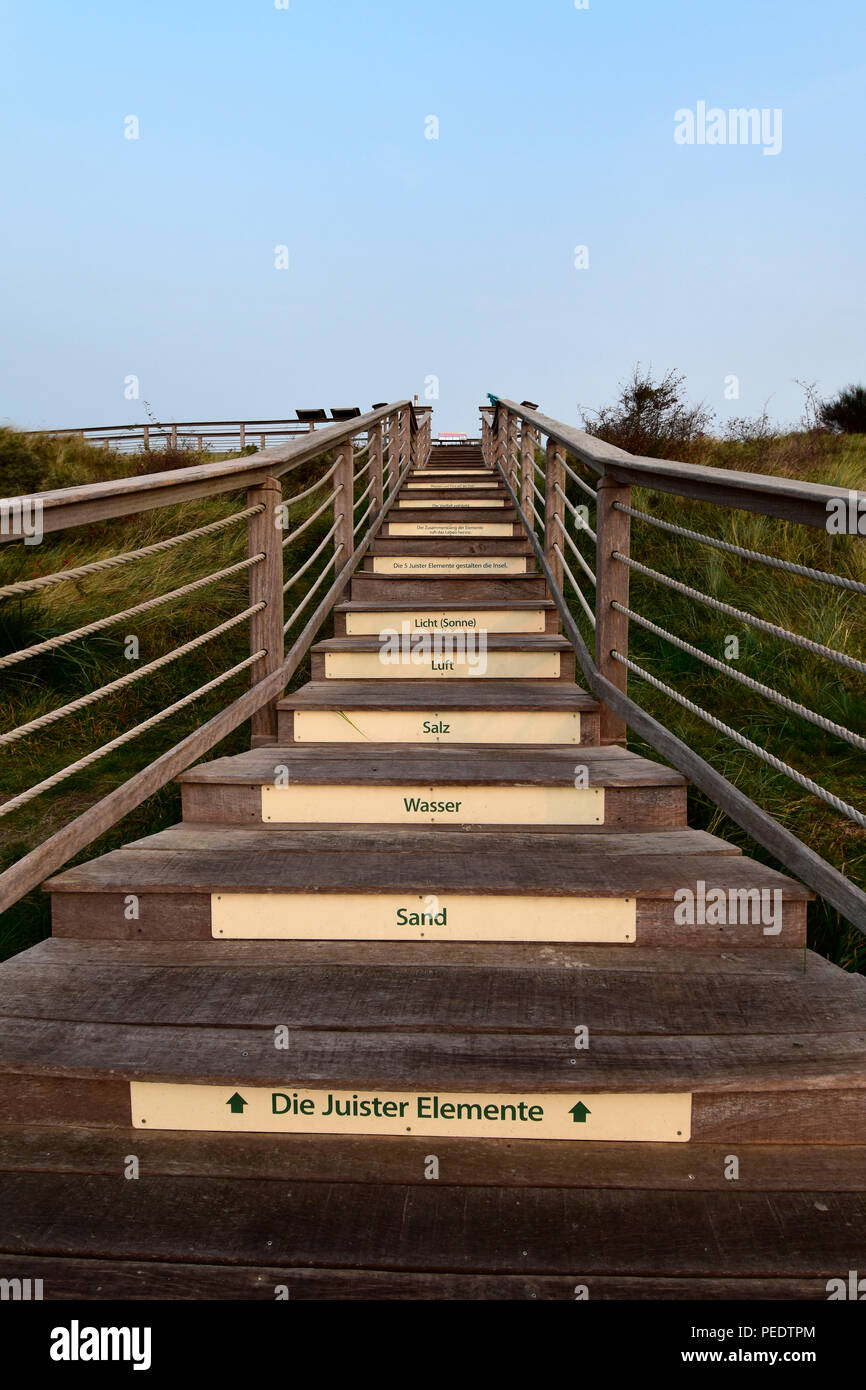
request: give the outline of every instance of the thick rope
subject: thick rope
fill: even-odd
[[[93,573],[118,567],[131,562],[170,550],[185,543],[209,534],[213,534],[265,510],[264,504],[259,504],[229,517],[138,550],[99,560],[77,568],[66,570],[38,578],[19,582],[0,588],[0,598],[12,595],[35,591],[64,581],[79,579]]]
[[[558,544],[554,543],[553,548],[554,553],[558,556],[563,568],[564,572],[570,581],[577,597],[583,608],[594,630],[596,626],[596,620],[594,612],[583,595],[581,590]]]
[[[796,770],[715,717],[615,650],[611,650],[611,656],[630,670],[666,695],[775,769],[783,773],[804,789],[810,792],[862,827],[866,829],[866,815]]]
[[[263,649],[151,717],[20,794],[0,805],[0,818],[8,814],[91,764],[169,717],[219,686],[267,654]]]
[[[319,577],[307,592],[305,596],[289,618],[284,624],[283,629],[285,635],[306,606],[310,599],[317,591],[332,565],[334,565],[339,555],[344,549],[344,543],[336,547],[334,553],[324,567]]]
[[[836,574],[815,569],[749,549],[670,523],[621,503],[613,502],[613,508],[662,530],[715,548],[732,554],[817,581],[866,595],[866,584]]]
[[[335,472],[340,464],[339,458],[326,473],[313,484],[303,491],[288,498],[282,499],[283,505],[291,506],[316,492]]]
[[[343,517],[342,512],[336,518],[332,526],[322,539],[319,545],[298,570],[283,585],[283,593],[287,592],[303,575],[310,567],[334,535]]]
[[[812,641],[798,634],[758,618],[752,614],[726,604],[644,565],[617,551],[612,551],[613,558],[666,586],[711,608],[793,644],[852,670],[866,674],[866,664],[842,652]]]
[[[266,558],[264,551],[250,558],[131,608],[114,614],[87,625],[10,654],[0,659],[0,669],[55,649],[65,644],[91,635],[106,628],[193,592],[205,586],[238,573],[260,563]]]
[[[0,747],[14,742],[35,731],[81,710],[193,651],[229,630],[266,607],[267,603],[263,601],[248,608],[215,628],[121,678],[95,690],[78,699],[45,714],[0,736]]]
[[[582,555],[573,539],[568,533],[563,521],[558,515],[554,513],[552,518],[558,525],[563,537],[568,544],[582,568],[593,585],[597,587],[597,581],[596,576]]]
[[[866,738],[823,716],[772,688],[736,670],[729,664],[706,653],[616,601],[612,601],[610,606],[644,628],[757,693],[860,749],[866,752]]]
[[[285,547],[296,540],[332,503],[343,488],[342,483],[332,491],[320,505],[299,527],[289,531],[281,546]]]
[[[560,461],[563,468],[566,473],[593,501],[597,502],[597,494],[596,490],[579,477],[575,471],[568,466],[563,456]]]
[[[572,513],[577,528],[587,534],[595,541],[597,540],[597,534],[582,517],[578,511],[576,506],[569,500],[558,484],[554,484],[554,490]]]

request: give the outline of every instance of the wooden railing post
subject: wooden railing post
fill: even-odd
[[[382,423],[378,422],[368,430],[368,455],[370,463],[370,476],[373,484],[371,495],[374,507],[373,516],[379,511],[383,504],[383,436]]]
[[[545,529],[544,546],[545,554],[559,588],[563,586],[563,568],[561,559],[554,549],[556,545],[561,553],[564,549],[563,530],[556,522],[564,520],[564,504],[563,499],[556,490],[557,486],[565,493],[564,449],[552,439],[548,439],[546,449],[545,492]]]
[[[399,437],[400,441],[399,458],[399,468],[403,468],[410,457],[411,449],[411,428],[410,411],[408,407],[404,407],[399,413]]]
[[[523,422],[521,426],[520,443],[521,475],[521,506],[527,517],[531,517],[530,509],[534,503],[534,494],[533,487],[535,471],[535,453],[538,437],[537,432],[533,426]]]
[[[628,557],[630,544],[630,518],[627,514],[614,508],[615,502],[630,506],[631,487],[617,482],[612,476],[606,475],[599,480],[597,488],[596,605],[596,660],[600,673],[623,693],[627,692],[627,668],[609,654],[614,649],[624,656],[628,655],[629,620],[612,607],[613,601],[627,607],[629,602],[629,567],[612,557],[615,550]],[[626,723],[621,717],[602,706],[600,726],[600,743],[616,743],[626,740]]]
[[[247,489],[247,506],[264,505],[264,510],[248,519],[248,556],[264,553],[264,560],[249,568],[249,594],[250,606],[263,601],[267,606],[250,618],[250,654],[264,649],[266,654],[250,666],[251,684],[256,684],[281,666],[284,655],[283,610],[283,537],[278,509],[282,499],[281,483],[275,478],[267,478],[261,486]],[[255,712],[251,719],[251,747],[275,744],[277,737],[276,698]]]

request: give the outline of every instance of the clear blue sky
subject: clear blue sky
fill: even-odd
[[[360,405],[423,391],[427,376],[439,376],[436,427],[476,430],[476,406],[486,392],[534,400],[560,419],[578,421],[578,405],[607,402],[636,361],[684,370],[692,394],[726,416],[759,413],[766,399],[775,418],[796,418],[801,404],[794,377],[817,381],[825,394],[866,374],[864,319],[866,14],[862,0],[592,0],[587,11],[568,0],[370,0],[290,0],[286,10],[266,0],[16,0],[2,4],[4,188],[0,416],[26,428],[140,420],[142,403],[124,399],[124,378],[132,373],[160,419],[278,417],[298,406]],[[676,145],[674,112],[710,106],[782,108],[783,148],[776,157],[755,146]],[[740,400],[724,400],[725,377],[739,376]],[[574,269],[574,246],[589,246],[589,269]],[[289,247],[290,269],[273,268],[277,245]],[[128,115],[141,121],[138,141],[123,138]],[[424,139],[429,115],[439,117],[439,140]]]

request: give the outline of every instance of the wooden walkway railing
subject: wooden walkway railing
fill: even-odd
[[[245,669],[250,672],[251,688],[222,711],[0,874],[0,912],[6,909],[247,720],[251,720],[253,745],[276,739],[275,705],[380,527],[384,512],[410,466],[423,466],[430,451],[430,417],[407,400],[398,401],[246,458],[35,494],[28,502],[37,505],[42,532],[47,534],[203,498],[229,497],[245,490],[245,505],[217,521],[151,545],[1,587],[0,598],[22,597],[130,564],[235,526],[247,526],[247,559],[85,626],[4,656],[0,666],[8,668],[245,571],[249,574],[249,603],[244,609],[185,644],[111,682],[0,735],[0,745],[12,745],[79,712],[244,623],[249,627],[249,656],[154,715],[1,804],[0,817],[6,816],[218,688]],[[284,554],[324,513],[332,520],[329,528],[292,575],[284,576]],[[318,463],[318,475],[312,484],[283,496],[282,481]],[[309,498],[317,504],[299,525],[292,526],[292,509]],[[306,580],[302,597],[287,617],[284,599]],[[20,525],[23,512],[13,507],[6,514]],[[17,539],[12,525],[2,539]],[[286,652],[285,634],[296,632]]]
[[[631,505],[634,486],[728,509],[737,509],[825,530],[840,501],[840,489],[810,482],[635,456],[514,401],[492,397],[492,408],[481,410],[484,458],[499,470],[530,537],[590,690],[602,702],[601,741],[620,742],[629,726],[785,866],[840,911],[854,925],[866,933],[866,893],[783,826],[652,716],[627,692],[629,671],[859,826],[866,827],[866,814],[689,700],[629,657],[629,632],[631,622],[715,668],[720,673],[861,750],[866,749],[865,737],[737,671],[731,664],[712,657],[635,611],[629,603],[630,574],[635,571],[699,604],[706,605],[859,676],[866,674],[866,661],[722,602],[634,559],[630,550],[631,521],[735,554],[750,562],[865,596],[866,583],[730,544],[711,535],[668,522]],[[595,634],[594,656],[583,638],[564,595],[566,582]],[[843,495],[854,515],[866,511],[866,494]],[[580,547],[586,538],[594,543],[594,568]],[[595,526],[590,526],[588,505],[595,510]]]

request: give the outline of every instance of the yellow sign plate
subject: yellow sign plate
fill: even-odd
[[[389,521],[387,535],[393,537],[416,536],[462,538],[482,537],[493,538],[509,538],[513,536],[514,530],[512,523],[443,521],[439,522],[399,522]]]
[[[579,744],[581,740],[580,712],[488,710],[364,710],[343,711],[325,710],[294,710],[293,735],[295,742],[373,742],[511,744]]]
[[[488,576],[509,575],[525,575],[527,571],[527,556],[471,556],[457,557],[425,556],[421,557],[405,556],[386,556],[376,555],[373,560],[373,572],[380,574],[460,574]]]
[[[574,1091],[567,1093],[413,1091],[310,1089],[290,1081],[275,1087],[252,1086],[242,1082],[214,1085],[131,1081],[130,1088],[132,1123],[136,1129],[249,1133],[301,1133],[627,1142],[686,1143],[691,1137],[691,1093],[643,1093]]]
[[[508,634],[542,634],[545,630],[545,615],[542,609],[488,610],[456,610],[409,609],[401,611],[354,611],[346,614],[346,635],[379,635],[384,631],[396,631],[402,634],[404,623],[409,634],[428,632],[446,633],[481,632]]]
[[[270,823],[455,824],[512,824],[591,825],[604,823],[604,788],[449,785],[418,787],[403,785],[290,783],[262,786],[262,820]]]
[[[380,679],[391,680],[414,679],[558,679],[560,674],[560,654],[556,652],[513,652],[489,651],[454,652],[440,654],[413,651],[409,660],[384,661],[378,652],[325,652],[325,679]]]
[[[494,481],[459,481],[450,479],[442,482],[407,482],[407,488],[422,489],[466,489],[495,490],[499,485]]]
[[[212,936],[217,939],[475,941],[534,941],[633,944],[636,938],[636,907],[634,898],[468,894],[276,893],[224,893],[211,895]]]
[[[399,498],[396,503],[399,508],[449,509],[456,508],[481,508],[485,509],[505,506],[505,499],[492,497],[490,498],[456,498],[440,499],[426,498]]]

